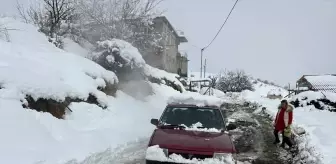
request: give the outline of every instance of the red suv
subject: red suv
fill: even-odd
[[[157,127],[154,131],[150,139],[146,154],[146,164],[159,163],[202,163],[202,161],[208,161],[213,160],[218,162],[208,162],[211,163],[233,163],[232,158],[236,154],[236,150],[231,138],[226,131],[224,115],[223,111],[221,111],[219,107],[213,106],[203,106],[174,104],[170,104],[165,109],[160,119],[152,119],[151,123]],[[230,158],[232,162],[222,162]]]

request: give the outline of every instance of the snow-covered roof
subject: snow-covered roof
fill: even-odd
[[[334,75],[314,75],[316,76],[311,75],[307,75],[302,77],[308,81],[306,82],[308,82],[312,85],[313,89],[318,90],[320,90],[334,92],[336,93],[336,76]]]
[[[188,42],[187,38],[183,35],[180,35],[177,31],[169,21],[167,18],[168,17],[162,16],[158,16],[160,17],[156,17],[155,19],[159,19],[165,21],[168,25],[170,29],[171,27],[171,29],[174,34],[175,35],[179,38],[180,42]]]

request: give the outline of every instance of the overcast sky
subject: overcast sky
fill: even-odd
[[[243,69],[252,76],[273,81],[279,84],[284,85],[289,82],[293,83],[303,74],[313,74],[336,73],[336,0],[240,0],[226,25],[214,43],[204,52],[204,56],[207,60],[208,64],[207,68],[208,72],[217,73],[221,70],[228,69]],[[225,19],[235,1],[233,0],[165,0],[160,7],[166,10],[165,14],[176,29],[184,31],[190,43],[182,45],[181,49],[187,51],[189,56],[190,61],[189,66],[192,71],[200,71],[200,49],[193,46],[204,47],[210,42]],[[15,11],[15,0],[0,0],[0,13],[13,14]],[[18,0],[24,3],[30,0]]]
[[[207,69],[209,72],[216,73],[223,69],[243,69],[252,76],[273,81],[279,84],[284,85],[289,82],[293,83],[303,74],[313,74],[336,73],[336,0],[240,0],[226,25],[216,40],[204,53],[205,58],[207,58],[208,65]],[[200,50],[192,46],[204,47],[210,42],[225,19],[235,1],[235,0],[166,0],[160,7],[167,10],[165,14],[174,26],[179,30],[183,30],[189,40],[188,44],[181,46],[181,49],[187,50],[190,60],[190,69],[194,71],[200,71]]]

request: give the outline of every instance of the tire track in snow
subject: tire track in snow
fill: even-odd
[[[112,150],[108,149],[102,152],[96,153],[88,157],[83,161],[79,162],[74,160],[68,162],[65,164],[145,164],[145,153],[149,139],[147,138],[143,138],[136,141],[130,142],[122,146],[117,147],[117,148]]]

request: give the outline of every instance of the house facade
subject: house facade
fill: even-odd
[[[179,52],[178,46],[182,43],[188,42],[185,36],[181,35],[178,31],[176,31],[166,17],[162,16],[161,17],[157,17],[153,20],[153,24],[154,32],[159,34],[161,37],[160,44],[161,48],[153,48],[143,51],[143,56],[146,63],[154,67],[165,70],[165,71],[178,74],[182,77],[187,77],[188,71],[188,60],[187,55]]]

